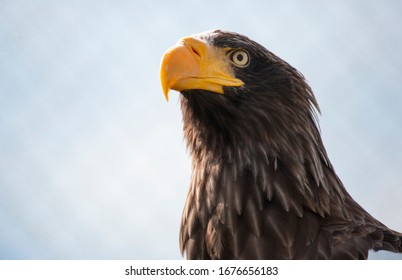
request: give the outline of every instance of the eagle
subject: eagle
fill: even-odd
[[[162,88],[167,100],[170,89],[179,91],[183,122],[184,137],[192,160],[192,175],[180,227],[180,251],[189,259],[367,259],[370,250],[383,250],[402,253],[402,234],[389,228],[373,217],[358,204],[347,191],[332,166],[321,138],[317,117],[320,110],[312,90],[300,72],[261,45],[241,34],[218,30],[214,30],[185,37],[163,55],[160,72]]]

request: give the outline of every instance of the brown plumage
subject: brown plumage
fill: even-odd
[[[370,249],[402,252],[402,234],[388,228],[374,218],[352,199],[337,176],[329,160],[318,129],[315,110],[319,111],[316,99],[301,73],[260,45],[242,35],[217,30],[182,39],[177,46],[166,53],[162,62],[161,76],[165,96],[171,88],[180,91],[183,116],[184,133],[192,159],[193,171],[188,195],[183,214],[180,233],[180,247],[189,259],[366,259]]]

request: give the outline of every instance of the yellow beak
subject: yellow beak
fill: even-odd
[[[205,90],[217,93],[224,94],[223,86],[242,86],[243,82],[235,77],[225,50],[221,48],[210,46],[199,40],[191,37],[185,37],[177,45],[167,50],[162,59],[161,65],[160,76],[163,90],[166,100],[168,100],[169,90],[172,89],[178,91],[193,89]]]

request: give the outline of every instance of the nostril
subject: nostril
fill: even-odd
[[[205,44],[205,43],[199,40],[195,39],[191,37],[187,37],[182,39],[181,40],[178,44],[183,45],[188,48],[188,49],[193,55],[199,57],[197,58],[202,58],[204,54]]]
[[[200,56],[200,54],[196,48],[192,46],[190,46],[191,51],[198,56]]]

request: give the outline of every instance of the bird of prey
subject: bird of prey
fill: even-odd
[[[184,135],[192,160],[192,175],[186,203],[183,212],[180,233],[180,250],[189,259],[367,259],[369,250],[385,250],[393,252],[402,252],[402,234],[390,229],[367,213],[349,194],[335,172],[328,157],[321,138],[316,116],[319,107],[311,89],[300,72],[259,44],[240,34],[215,30],[183,38],[173,47],[166,51],[161,62],[161,83],[166,99],[170,89],[179,91],[183,118]]]

